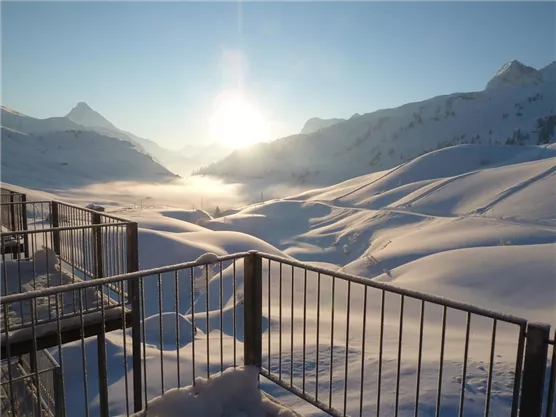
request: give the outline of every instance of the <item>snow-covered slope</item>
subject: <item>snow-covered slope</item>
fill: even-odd
[[[17,185],[40,189],[48,188],[53,189],[68,188],[90,184],[117,181],[125,181],[164,182],[172,179],[176,176],[146,154],[139,151],[130,143],[90,131],[73,130],[46,132],[39,134],[28,134],[2,128],[1,145],[1,172],[3,181]]]
[[[434,150],[459,144],[497,145],[501,144],[524,145],[536,145],[555,141],[556,109],[556,92],[555,62],[538,71],[513,60],[497,72],[484,91],[452,94],[358,116],[310,134],[296,135],[236,151],[221,161],[201,170],[199,173],[250,181],[255,178],[271,178],[276,182],[318,185],[331,184],[359,175],[392,168],[417,156]]]
[[[554,294],[556,287],[554,280],[556,245],[556,145],[522,147],[502,146],[459,145],[430,153],[389,170],[358,177],[336,185],[314,190],[292,197],[249,206],[233,214],[206,222],[205,226],[213,230],[233,230],[251,234],[265,240],[287,254],[304,261],[333,263],[348,272],[372,278],[379,277],[396,283],[396,277],[403,276],[398,284],[469,302],[479,302],[482,298],[472,299],[472,292],[482,293],[482,286],[475,276],[470,293],[442,284],[453,279],[453,270],[461,270],[463,275],[473,265],[465,262],[466,250],[472,257],[476,250],[479,265],[485,265],[483,250],[489,249],[488,266],[480,276],[489,275],[490,285],[508,288],[508,293],[492,294],[488,288],[490,304],[483,298],[483,307],[496,305],[497,309],[512,312],[542,321],[552,322],[555,298],[542,298],[542,292]],[[511,298],[521,291],[519,282],[502,272],[514,264],[528,265],[535,262],[538,282],[536,299],[543,300],[535,309],[516,309]],[[415,263],[419,268],[436,270],[434,277],[422,278],[421,269],[412,274],[411,266]],[[446,264],[439,253],[447,253]],[[464,278],[456,286],[466,286]]]
[[[110,206],[109,210],[139,222],[140,265],[142,269],[252,249],[301,260],[325,267],[457,300],[555,325],[556,217],[556,145],[520,146],[490,146],[477,145],[458,145],[429,153],[396,167],[282,199],[251,205],[214,220],[202,211],[164,208],[134,209]],[[366,340],[364,398],[347,398],[347,415],[376,415],[376,382],[379,343],[383,343],[381,380],[384,399],[380,414],[395,415],[393,394],[399,380],[401,416],[412,410],[415,399],[415,373],[420,332],[418,302],[407,297],[403,315],[403,357],[398,371],[399,297],[387,294],[384,315],[384,341],[378,342],[381,295],[370,290],[366,324],[372,330],[361,336],[364,309],[362,288],[353,286],[350,293],[345,281],[337,280],[332,291],[329,276],[281,267],[264,262],[263,267],[263,294],[272,293],[271,308],[263,307],[263,346],[271,345],[306,361],[310,382],[317,357],[327,373],[320,392],[328,391],[327,378],[332,375],[332,402],[341,406],[345,383],[350,393],[360,393],[360,381],[354,375],[361,375],[362,337]],[[180,360],[182,384],[191,380],[193,367],[197,375],[205,375],[207,340],[224,351],[214,350],[209,360],[225,368],[232,365],[235,342],[241,352],[242,326],[234,326],[233,305],[238,310],[238,323],[242,323],[242,307],[235,297],[242,292],[243,276],[241,261],[220,271],[216,265],[209,273],[208,291],[191,298],[189,274],[181,274],[177,292],[172,274],[163,274],[159,286],[155,276],[145,279],[145,321],[148,400],[160,395],[161,365],[167,390],[176,386],[176,362]],[[487,375],[491,323],[473,317],[464,410],[470,415],[483,415],[486,390],[490,380]],[[458,414],[466,314],[449,311],[444,353],[442,415]],[[509,414],[516,354],[516,330],[500,322],[496,340],[496,359],[492,379],[491,415]],[[426,310],[419,407],[427,415],[434,415],[440,353],[441,309],[431,305]],[[125,414],[126,381],[122,359],[124,350],[131,356],[130,338],[125,345],[120,331],[107,333],[107,353],[111,415]],[[82,348],[78,341],[63,346],[67,414],[83,415]],[[323,414],[296,397],[289,397],[261,378],[261,387],[308,417]],[[334,350],[347,345],[344,316],[348,292],[351,300],[349,351],[339,350],[330,369],[328,350],[334,321]],[[90,386],[97,387],[96,338],[88,338],[86,350],[87,375]],[[276,334],[280,328],[287,334],[293,329],[307,329],[307,339],[297,332],[281,341]],[[99,415],[98,401],[94,395],[89,397],[90,415]],[[192,271],[193,283],[206,272],[198,268]],[[320,317],[320,343],[315,337],[317,317]],[[192,337],[192,305],[197,333]],[[290,370],[286,364],[282,376],[288,381]],[[299,379],[299,368],[295,368],[294,381]],[[295,306],[290,325],[290,304]],[[337,315],[330,319],[331,304]],[[193,345],[195,350],[195,364],[191,362]],[[221,317],[219,310],[220,302],[225,307]]]

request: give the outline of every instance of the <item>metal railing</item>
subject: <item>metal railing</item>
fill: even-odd
[[[2,395],[1,414],[8,416],[33,416],[38,414],[38,408],[44,416],[60,417],[64,415],[63,402],[63,379],[59,366],[51,355],[46,351],[38,351],[36,357],[29,354],[23,355],[17,358],[3,361],[1,365],[2,376],[1,389]]]
[[[13,218],[18,220],[13,227],[4,227],[0,244],[2,261],[0,285],[2,295],[18,293],[108,276],[117,275],[138,270],[138,259],[137,224],[108,214],[56,201],[28,201],[25,195],[2,188],[2,213],[16,213],[15,217],[2,218],[2,222],[13,223]],[[109,309],[126,303],[127,283],[123,289],[109,286],[101,296],[92,288],[84,294],[83,307],[86,312],[98,311],[102,302]],[[19,306],[9,311],[12,330],[30,325],[30,305],[22,302]],[[35,319],[39,323],[49,322],[55,315],[53,299],[40,300]],[[66,318],[78,315],[77,294],[63,301],[59,314]]]
[[[417,415],[421,412],[437,415],[499,415],[536,417],[551,416],[554,410],[554,383],[556,363],[548,326],[439,297],[266,254],[251,252],[169,266],[5,296],[1,300],[4,316],[2,330],[2,358],[27,350],[33,356],[39,349],[52,348],[66,379],[71,377],[71,385],[65,382],[67,415],[127,415],[148,407],[148,401],[174,388],[194,384],[197,376],[209,377],[227,368],[244,364],[259,366],[262,390],[278,385],[332,416]],[[129,289],[129,298],[115,309],[100,303],[100,310],[91,315],[81,301],[76,319],[55,315],[50,329],[32,317],[30,339],[24,342],[6,319],[10,307],[28,301],[33,314],[42,298],[51,297],[58,312],[63,298],[77,293],[78,300],[83,300],[85,291],[99,286],[104,294],[111,288],[122,288],[126,282]],[[71,331],[81,343],[65,348],[63,339]],[[474,393],[472,402],[467,396],[471,389]],[[480,387],[472,385],[478,380],[484,381]],[[120,397],[112,398],[113,387]]]

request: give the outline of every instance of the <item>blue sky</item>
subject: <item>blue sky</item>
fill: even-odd
[[[1,2],[2,104],[35,117],[63,116],[79,101],[85,101],[119,127],[171,148],[211,141],[209,122],[219,92],[232,88],[242,88],[251,103],[266,120],[273,138],[298,132],[309,117],[345,117],[457,91],[479,91],[503,63],[515,58],[538,69],[554,60],[556,7],[554,2],[494,2],[490,3],[418,2],[223,3],[155,2]]]

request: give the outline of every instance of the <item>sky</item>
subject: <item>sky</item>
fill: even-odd
[[[171,149],[220,140],[238,126],[224,124],[231,119],[257,119],[249,133],[269,140],[298,133],[309,118],[349,117],[457,91],[480,91],[499,67],[512,58],[539,69],[556,59],[556,3],[552,2],[426,2],[241,2],[166,2],[1,2],[1,104],[32,116],[41,118],[66,115],[77,102],[84,101],[119,127]],[[222,97],[237,97],[221,107]],[[214,122],[222,124],[215,134]]]

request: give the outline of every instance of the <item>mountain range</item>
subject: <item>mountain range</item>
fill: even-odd
[[[556,122],[556,62],[538,70],[514,60],[502,66],[482,91],[449,94],[397,107],[354,116],[347,120],[337,119],[330,120],[312,119],[305,126],[302,133],[235,151],[222,160],[198,171],[198,174],[216,176],[233,180],[245,181],[271,178],[277,182],[313,185],[325,185],[368,173],[391,168],[434,150],[460,144],[478,144],[486,146],[509,145],[530,145],[545,144],[554,141],[554,129]]]

